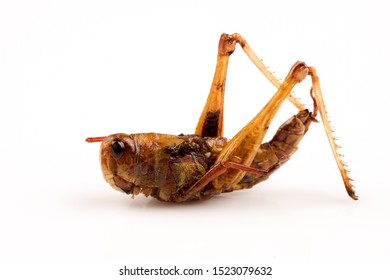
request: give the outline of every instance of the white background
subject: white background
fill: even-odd
[[[298,0],[290,1],[141,1],[77,1],[0,1],[0,170],[1,174],[0,217],[0,274],[9,279],[44,276],[60,279],[122,279],[118,274],[119,267],[146,267],[171,266],[211,268],[218,265],[241,265],[274,266],[274,276],[268,279],[318,279],[365,276],[374,279],[388,279],[390,274],[386,266],[390,260],[390,220],[388,144],[389,94],[388,86],[390,57],[388,4],[384,1],[322,2]],[[86,137],[122,132],[192,133],[208,93],[214,70],[219,37],[222,32],[230,33],[239,32],[278,77],[284,77],[295,61],[300,60],[316,67],[321,80],[325,101],[361,200],[353,201],[347,196],[321,125],[313,124],[294,157],[267,181],[250,190],[223,195],[204,202],[178,205],[166,204],[142,197],[131,198],[113,190],[103,181],[98,160],[99,144],[85,144]],[[230,138],[262,107],[275,91],[238,47],[230,61],[226,93],[225,134]],[[272,129],[297,111],[286,101]],[[308,81],[294,91],[310,106]]]

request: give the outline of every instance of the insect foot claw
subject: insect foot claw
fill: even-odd
[[[347,188],[347,192],[350,197],[354,200],[358,200],[358,196],[356,194],[354,189],[355,187],[353,186],[349,188]]]

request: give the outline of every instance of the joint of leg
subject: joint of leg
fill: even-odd
[[[222,34],[219,42],[218,53],[221,55],[226,55],[228,56],[232,54],[235,50],[235,46],[237,41],[235,39],[232,35],[227,34],[223,33],[225,34]]]
[[[247,44],[245,39],[239,34],[237,33],[233,33],[235,34],[232,34],[233,39],[240,44],[243,49],[246,45]]]
[[[299,83],[303,81],[309,73],[309,67],[303,62],[298,61],[298,62],[295,63],[291,69],[288,75],[292,77],[292,79]]]

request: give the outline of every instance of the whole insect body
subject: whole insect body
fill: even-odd
[[[101,146],[101,164],[103,173],[106,180],[112,187],[125,193],[135,195],[142,193],[147,196],[151,196],[163,201],[178,202],[182,200],[183,194],[210,170],[215,163],[217,157],[229,141],[223,137],[201,137],[197,135],[172,135],[152,133],[142,133],[138,134],[116,134],[106,137]],[[298,144],[306,132],[312,120],[311,114],[306,109],[283,124],[270,142],[261,144],[250,167],[268,171],[260,174],[248,173],[236,184],[220,188],[214,188],[212,181],[202,190],[193,194],[185,200],[199,200],[209,198],[219,193],[248,188],[266,179],[284,163],[288,160],[297,149]]]
[[[353,199],[357,199],[343,162],[341,161],[327,117],[317,75],[314,68],[300,61],[294,64],[283,83],[278,82],[264,66],[239,34],[228,35],[222,34],[219,45],[216,70],[209,95],[194,134],[184,135],[172,135],[152,133],[125,134],[119,133],[104,137],[87,138],[87,142],[101,142],[100,155],[101,167],[105,180],[115,189],[133,196],[141,193],[165,202],[181,202],[193,200],[204,200],[221,193],[250,188],[256,184],[265,180],[287,161],[297,149],[299,143],[305,134],[319,111],[323,122],[331,147],[348,193]],[[229,57],[234,51],[236,43],[240,44],[249,57],[261,71],[278,89],[276,93],[262,110],[230,140],[223,136],[223,103],[228,61]],[[272,120],[285,99],[289,99],[300,111],[281,126],[273,137],[268,143],[261,143]],[[290,94],[293,87],[308,75],[312,77],[313,85],[310,92],[314,105],[313,113],[306,109]]]

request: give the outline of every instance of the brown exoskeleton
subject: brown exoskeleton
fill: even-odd
[[[87,138],[87,142],[102,142],[100,150],[101,167],[105,180],[115,189],[134,196],[140,193],[166,202],[180,202],[206,199],[221,193],[248,188],[266,179],[290,158],[297,149],[298,145],[319,111],[333,153],[349,196],[353,199],[357,199],[347,171],[339,153],[327,116],[318,77],[314,68],[308,66],[303,62],[295,62],[282,84],[275,78],[258,58],[244,39],[238,34],[229,35],[222,34],[219,43],[216,69],[210,92],[194,134],[188,135],[172,135],[151,133],[129,134],[115,134],[105,137]],[[225,84],[229,58],[238,42],[244,51],[256,66],[277,89],[276,93],[258,114],[230,140],[223,137],[223,117]],[[281,126],[271,141],[261,143],[271,122],[286,98],[290,100],[300,111]],[[304,80],[307,75],[311,76],[312,86],[310,93],[314,103],[313,112],[309,112],[291,93],[294,86]]]

